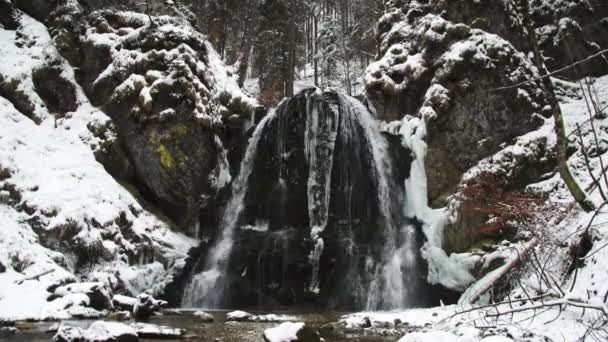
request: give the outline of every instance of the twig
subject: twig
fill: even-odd
[[[587,58],[578,61],[572,64],[557,70],[548,73],[548,74],[512,85],[493,89],[493,91],[499,91],[506,90],[519,87],[523,85],[541,80],[572,68],[595,58],[603,55],[603,54],[608,52],[608,49],[605,49],[587,57]]]
[[[593,181],[595,185],[599,190],[601,196],[604,201],[608,200],[607,199],[602,187],[601,184],[598,179],[594,176],[592,167],[591,167],[589,158],[585,147],[583,141],[583,137],[580,129],[580,125],[578,123],[577,125],[577,130],[579,138],[579,142],[586,166],[589,174]],[[603,161],[601,161],[602,170],[603,168]]]
[[[29,280],[38,280],[39,282],[39,278],[45,275],[51,274],[51,273],[55,272],[55,269],[50,269],[39,274],[23,278],[23,279],[16,281],[16,284],[20,285]]]

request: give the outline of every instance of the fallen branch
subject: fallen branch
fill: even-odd
[[[476,302],[488,291],[493,288],[495,284],[509,273],[510,271],[518,266],[527,259],[527,257],[532,249],[538,244],[539,240],[534,238],[522,246],[521,250],[517,250],[517,255],[511,259],[508,263],[501,267],[497,273],[478,290],[471,295],[468,301],[469,304],[472,304]]]
[[[50,269],[39,274],[32,276],[26,277],[22,279],[15,282],[16,284],[20,285],[29,280],[35,280],[39,281],[40,277],[50,274],[56,271],[54,270],[56,269]]]
[[[604,316],[608,317],[608,307],[604,304],[593,304],[588,301],[577,298],[570,298],[564,297],[552,301],[548,301],[528,306],[523,306],[507,310],[501,312],[497,310],[496,314],[492,312],[486,314],[486,317],[498,317],[515,313],[557,306],[570,306],[598,311],[600,311]]]

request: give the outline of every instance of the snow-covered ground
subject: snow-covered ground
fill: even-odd
[[[8,99],[0,96],[0,169],[4,174],[0,179],[0,263],[7,268],[0,275],[0,320],[69,318],[71,313],[64,308],[86,305],[86,298],[70,295],[46,302],[51,293],[47,290],[69,282],[82,281],[99,281],[110,290],[135,295],[145,291],[158,295],[184,265],[188,250],[196,245],[197,241],[171,231],[166,224],[142,208],[135,198],[107,173],[95,159],[94,153],[114,137],[96,137],[91,131],[109,123],[109,118],[102,112],[92,106],[75,80],[71,67],[58,53],[44,25],[24,14],[19,17],[20,28],[16,31],[0,29],[0,74],[5,80],[17,83],[20,90],[34,105],[34,116],[41,124],[36,123],[17,110]],[[31,72],[52,61],[63,69],[63,76],[76,86],[78,109],[62,118],[55,118],[35,91]],[[155,256],[144,259],[145,254]],[[26,278],[42,275],[33,279]]]

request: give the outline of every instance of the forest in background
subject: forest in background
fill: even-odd
[[[255,79],[259,87],[260,101],[266,104],[275,104],[285,96],[293,96],[298,80],[310,85],[342,89],[351,96],[363,91],[362,76],[368,64],[374,60],[377,50],[375,32],[376,23],[383,13],[383,1],[378,0],[188,0],[182,2],[179,6],[185,16],[204,33],[208,34],[208,38],[228,65],[232,65],[234,70],[239,76],[239,83],[242,87],[247,79]]]

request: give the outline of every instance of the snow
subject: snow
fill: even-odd
[[[287,342],[298,341],[297,333],[304,328],[305,324],[303,323],[298,323],[286,322],[276,327],[268,329],[264,331],[264,338],[269,342]]]
[[[197,318],[199,320],[205,322],[213,322],[215,319],[213,315],[209,313],[202,311],[195,311],[193,314],[193,316]]]
[[[185,330],[181,329],[158,325],[145,323],[136,323],[129,325],[137,334],[140,338],[169,339],[179,339],[183,337],[185,333]]]
[[[589,225],[594,240],[592,248],[584,258],[584,264],[578,271],[576,283],[569,292],[573,279],[572,275],[564,277],[562,286],[567,292],[562,298],[546,299],[545,303],[562,304],[535,311],[531,309],[496,318],[491,317],[492,313],[511,311],[511,306],[508,302],[494,307],[476,307],[468,304],[468,298],[486,285],[487,281],[502,270],[502,265],[474,283],[462,297],[459,305],[386,312],[364,312],[346,315],[340,318],[340,325],[348,329],[363,329],[375,333],[388,326],[395,334],[404,335],[399,342],[424,341],[500,342],[521,341],[562,341],[591,340],[589,329],[600,315],[597,311],[580,309],[566,304],[570,301],[585,302],[604,309],[603,296],[608,290],[608,270],[604,261],[608,256],[608,213],[604,208],[591,223],[594,213],[586,213],[577,207],[567,206],[552,214],[531,230],[540,240],[540,244],[534,249],[551,276],[561,280],[565,269],[570,266],[569,249],[571,245]],[[515,162],[524,158],[538,160],[546,157],[544,151],[552,151],[555,145],[553,121],[551,117],[537,130],[515,139],[514,143],[476,165],[463,176],[464,181],[475,178],[483,171],[514,173]],[[567,129],[573,143],[577,123],[581,125],[585,145],[590,146],[594,138],[588,123],[589,115],[583,97],[577,95],[576,85],[556,80],[556,84],[566,91],[567,95],[559,95]],[[556,296],[555,292],[542,283],[533,267],[528,264],[516,276],[520,279],[523,289],[517,283],[510,295],[511,300],[525,300],[524,290],[533,295],[543,294]],[[572,204],[572,199],[557,173],[537,183],[528,186],[528,190],[546,194],[552,203]],[[487,266],[498,257],[508,261],[515,257],[523,245],[504,243],[494,252],[481,257],[467,253],[450,255],[450,258],[460,258],[465,266],[476,259]],[[404,123],[396,122],[385,124],[383,129],[394,134],[400,127],[411,139],[404,144],[423,150],[422,142],[416,142],[417,123],[415,118],[406,118],[408,127],[403,128]],[[588,190],[593,183],[585,168],[582,153],[578,151],[571,156],[569,163],[573,173],[582,187]],[[608,106],[608,75],[592,81],[600,106]],[[606,139],[608,120],[597,117],[594,121],[600,141]],[[596,155],[591,161],[594,173],[599,175],[599,162]],[[608,336],[600,330],[594,330],[595,340],[605,340]],[[425,206],[413,204],[411,212],[424,214]],[[597,204],[602,200],[596,188],[590,195]],[[528,307],[533,304],[523,301],[512,304],[514,308]],[[424,189],[424,184],[418,184],[419,189]],[[493,301],[503,301],[501,297]]]
[[[226,316],[227,320],[245,320],[253,316],[253,315],[247,312],[238,310],[237,311],[229,312]]]
[[[118,340],[123,341],[137,341],[137,334],[134,329],[125,324],[116,322],[96,321],[89,326],[86,330],[76,327],[72,327],[65,325],[60,326],[53,340],[70,341],[96,342],[105,341],[114,341]]]
[[[21,25],[19,31],[0,30],[0,56],[2,56],[2,63],[0,63],[0,75],[5,76],[3,82],[18,82],[17,90],[29,94],[34,106],[34,115],[39,119],[47,118],[48,114],[45,109],[43,101],[38,95],[31,91],[34,87],[32,79],[30,75],[32,71],[37,68],[50,56],[57,56],[56,50],[50,46],[51,38],[44,26],[40,23],[28,16],[24,15],[19,18]],[[19,38],[18,33],[26,37],[27,41],[31,43],[23,47],[18,46],[23,38]]]
[[[423,258],[428,262],[428,282],[432,284],[440,284],[450,289],[463,290],[475,280],[468,271],[467,260],[464,260],[457,255],[448,256],[442,248],[443,244],[443,229],[450,219],[449,208],[431,209],[428,205],[428,193],[425,161],[427,146],[424,140],[426,136],[426,117],[418,118],[406,115],[402,121],[400,131],[403,146],[411,151],[415,158],[412,164],[409,178],[405,180],[406,202],[405,215],[411,218],[416,218],[423,223],[423,231],[427,240],[421,250]]]
[[[52,317],[63,318],[70,318],[63,310],[63,303],[48,303],[47,298],[49,294],[45,289],[51,285],[67,281],[74,281],[75,277],[69,272],[57,265],[53,259],[59,254],[41,246],[36,235],[28,225],[22,223],[27,217],[4,205],[0,205],[0,253],[0,263],[8,267],[6,272],[0,274],[0,320],[6,320],[10,321],[23,320],[30,318],[40,320]],[[18,272],[9,266],[13,257],[18,257],[24,260],[29,266],[22,272]],[[17,282],[29,276],[33,276],[49,270],[54,270],[53,273],[40,277],[39,281],[33,280],[25,281],[20,286]]]
[[[114,322],[97,321],[97,322],[92,323],[86,331],[84,336],[85,340],[95,341],[100,340],[115,338],[115,339],[121,336],[137,336],[136,331],[132,328],[122,323]]]
[[[339,321],[339,326],[344,328],[357,330],[362,329],[372,334],[379,332],[402,335],[400,342],[427,341],[455,341],[460,342],[501,341],[528,341],[539,342],[549,340],[558,341],[571,341],[578,340],[586,330],[586,321],[579,321],[581,311],[564,313],[558,320],[553,321],[559,312],[558,308],[550,309],[546,311],[538,311],[536,317],[532,319],[532,312],[515,313],[514,316],[496,320],[488,319],[485,315],[496,311],[493,307],[467,312],[470,306],[462,306],[453,305],[424,309],[413,309],[402,311],[380,312],[364,312],[342,316]],[[503,310],[509,308],[508,303],[498,307]],[[367,323],[372,323],[370,328]]]
[[[289,315],[276,314],[254,315],[250,313],[243,311],[238,310],[228,313],[226,317],[228,321],[236,321],[259,322],[282,322],[297,321],[298,317],[293,316]]]
[[[76,82],[71,67],[58,53],[45,27],[23,13],[18,19],[25,44],[17,44],[17,34],[13,31],[0,29],[0,53],[3,57],[0,73],[7,80],[18,82],[25,96],[35,104],[34,117],[39,121],[39,125],[21,113],[5,97],[0,97],[0,167],[10,170],[10,178],[0,182],[4,196],[18,195],[16,202],[0,200],[0,261],[9,269],[0,275],[0,319],[17,320],[31,319],[38,320],[54,318],[67,319],[70,315],[64,308],[66,300],[74,301],[74,297],[69,296],[47,303],[48,287],[77,281],[100,281],[113,290],[120,282],[126,285],[126,291],[134,295],[146,290],[156,294],[161,292],[174,274],[184,266],[188,250],[196,245],[197,241],[171,231],[167,225],[143,209],[134,197],[109,175],[95,159],[94,153],[103,148],[104,141],[89,130],[109,124],[109,118],[90,103]],[[62,76],[75,85],[78,109],[57,120],[48,112],[33,86],[31,71],[53,60],[63,69]],[[129,255],[139,256],[145,249],[153,248],[164,261],[143,265],[129,262]],[[47,237],[75,229],[67,250]],[[96,251],[99,260],[84,271],[79,265],[79,260],[91,251]],[[121,217],[130,223],[131,236],[136,236],[140,242],[131,241],[117,223]],[[20,285],[15,282],[29,276],[34,276],[47,271],[53,271],[37,280],[29,280]],[[83,309],[72,308],[73,313],[83,314]],[[24,206],[29,208],[26,213],[15,209]],[[112,141],[112,135],[104,137]]]

